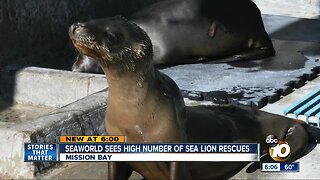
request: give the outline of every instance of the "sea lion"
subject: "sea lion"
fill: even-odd
[[[75,72],[80,72],[93,73],[97,73],[102,74],[103,72],[99,64],[92,58],[88,56],[86,56],[82,54],[78,54],[75,62],[72,66],[72,71]]]
[[[275,53],[271,40],[265,30],[259,9],[251,0],[166,0],[151,5],[133,14],[130,20],[146,31],[151,40],[154,52],[153,61],[154,65],[171,65],[193,63],[203,62],[211,60],[214,62],[228,62],[233,61],[259,59],[274,55]],[[77,59],[72,68],[73,71],[86,72],[90,72],[98,66],[98,63],[89,59],[85,61],[81,59],[86,59],[84,54],[79,56],[84,58]],[[100,24],[95,24],[95,26],[103,26],[104,22]],[[98,70],[97,74],[103,70]]]
[[[97,60],[103,69],[109,85],[108,107],[106,112],[105,127],[108,135],[126,135],[128,142],[147,142],[168,143],[173,142],[206,143],[237,143],[241,142],[252,143],[260,143],[262,153],[266,153],[268,149],[265,139],[269,135],[274,135],[287,141],[291,148],[290,160],[298,157],[308,144],[309,135],[300,122],[289,119],[285,117],[268,113],[247,107],[229,106],[204,106],[186,107],[178,87],[174,81],[154,68],[152,61],[152,44],[147,34],[138,26],[122,17],[117,16],[105,19],[73,24],[68,31],[74,45],[81,53]],[[110,162],[108,166],[108,179],[127,179],[134,169],[147,179],[201,179],[226,178],[230,177],[243,168],[247,163],[177,162],[129,162],[125,163],[115,162]]]

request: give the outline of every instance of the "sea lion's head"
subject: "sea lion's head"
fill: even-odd
[[[69,31],[69,35],[74,45],[80,53],[96,59],[103,68],[112,65],[119,65],[124,68],[134,71],[138,64],[152,63],[151,59],[152,57],[152,46],[151,41],[145,31],[135,24],[120,16],[110,18],[93,20],[82,23],[76,23],[70,26]]]

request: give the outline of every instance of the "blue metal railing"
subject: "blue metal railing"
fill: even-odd
[[[318,127],[320,127],[320,87],[317,88],[317,89],[312,92],[284,110],[284,114],[287,115],[293,114],[296,117],[294,118],[298,118],[298,116],[304,116],[305,119],[307,124],[309,124],[309,122],[310,118],[315,119],[316,122]]]

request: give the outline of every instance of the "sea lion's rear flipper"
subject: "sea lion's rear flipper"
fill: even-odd
[[[320,128],[314,127],[306,124],[305,127],[305,128],[307,131],[309,135],[309,143],[319,143],[320,141]]]

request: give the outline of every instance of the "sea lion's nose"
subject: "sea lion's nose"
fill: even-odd
[[[85,26],[83,25],[85,24],[81,23],[77,22],[79,23],[75,23],[70,26],[69,31],[70,34],[74,34],[78,28],[83,27]]]

